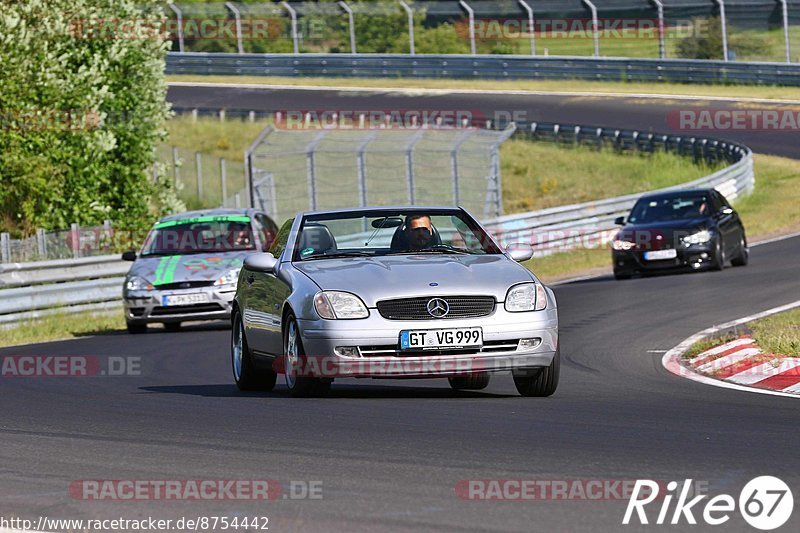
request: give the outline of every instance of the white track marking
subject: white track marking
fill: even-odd
[[[720,370],[724,368],[735,364],[756,355],[760,354],[761,350],[757,348],[749,348],[734,352],[734,353],[724,356],[694,368],[697,372],[706,373],[712,371]]]
[[[710,356],[716,355],[739,346],[750,344],[753,342],[751,338],[741,338],[743,339],[738,339],[725,344],[706,351],[689,360],[690,366],[695,366],[697,362]]]
[[[737,374],[731,376],[726,380],[743,385],[750,385],[755,384],[763,380],[777,375],[790,370],[800,365],[800,359],[782,359],[777,367],[773,362],[767,362]]]

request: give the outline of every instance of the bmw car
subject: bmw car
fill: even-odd
[[[465,209],[450,207],[369,208],[302,213],[283,225],[269,251],[246,257],[233,304],[231,355],[234,381],[241,390],[271,390],[282,372],[291,396],[325,395],[336,378],[447,378],[452,389],[477,390],[487,387],[492,373],[510,373],[518,392],[524,396],[550,396],[558,387],[560,367],[557,303],[553,292],[519,262],[532,258],[531,245],[522,244],[503,249]]]
[[[644,196],[637,201],[627,218],[621,217],[616,220],[617,224],[623,226],[612,242],[612,258],[615,277],[619,279],[627,279],[635,274],[659,272],[678,269],[691,270],[722,270],[729,261],[734,266],[746,266],[749,259],[749,250],[744,226],[738,214],[720,192],[714,189],[702,189],[665,192]]]
[[[133,262],[124,282],[123,293],[124,308],[128,331],[133,334],[146,332],[148,323],[162,323],[168,331],[178,330],[182,322],[204,320],[229,320],[240,270],[247,255],[269,249],[278,229],[275,223],[264,213],[250,209],[218,209],[183,213],[162,218],[151,228],[139,253],[126,251],[122,259]]]

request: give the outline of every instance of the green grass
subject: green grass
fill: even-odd
[[[748,324],[753,333],[753,337],[756,342],[766,353],[790,356],[800,356],[800,308],[779,314]]]
[[[113,312],[86,312],[71,314],[64,312],[26,321],[14,327],[0,330],[0,347],[37,343],[41,343],[59,340],[124,331],[126,327],[124,317],[121,310]]]
[[[166,78],[173,82],[217,83],[299,86],[330,86],[354,88],[388,88],[456,90],[502,90],[521,91],[641,94],[676,96],[701,96],[739,98],[755,98],[799,101],[800,95],[797,88],[792,87],[659,83],[646,83],[570,80],[535,81],[519,80],[475,80],[376,78],[375,79],[290,77],[171,75]]]

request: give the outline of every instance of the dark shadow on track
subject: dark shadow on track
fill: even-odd
[[[456,391],[446,387],[439,388],[425,387],[379,386],[338,386],[334,385],[325,399],[342,399],[353,398],[374,399],[461,398],[504,398],[517,397],[512,394],[505,394],[489,393],[478,391]],[[271,392],[240,392],[235,385],[216,384],[214,385],[179,385],[140,387],[139,390],[149,393],[162,394],[176,394],[209,397],[226,398],[233,398],[268,397],[282,398],[288,397],[288,391],[282,386]]]

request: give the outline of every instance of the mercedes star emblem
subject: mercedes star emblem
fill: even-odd
[[[449,304],[444,300],[440,298],[435,298],[430,300],[427,304],[427,310],[430,315],[435,318],[442,318],[446,316],[449,312]]]

